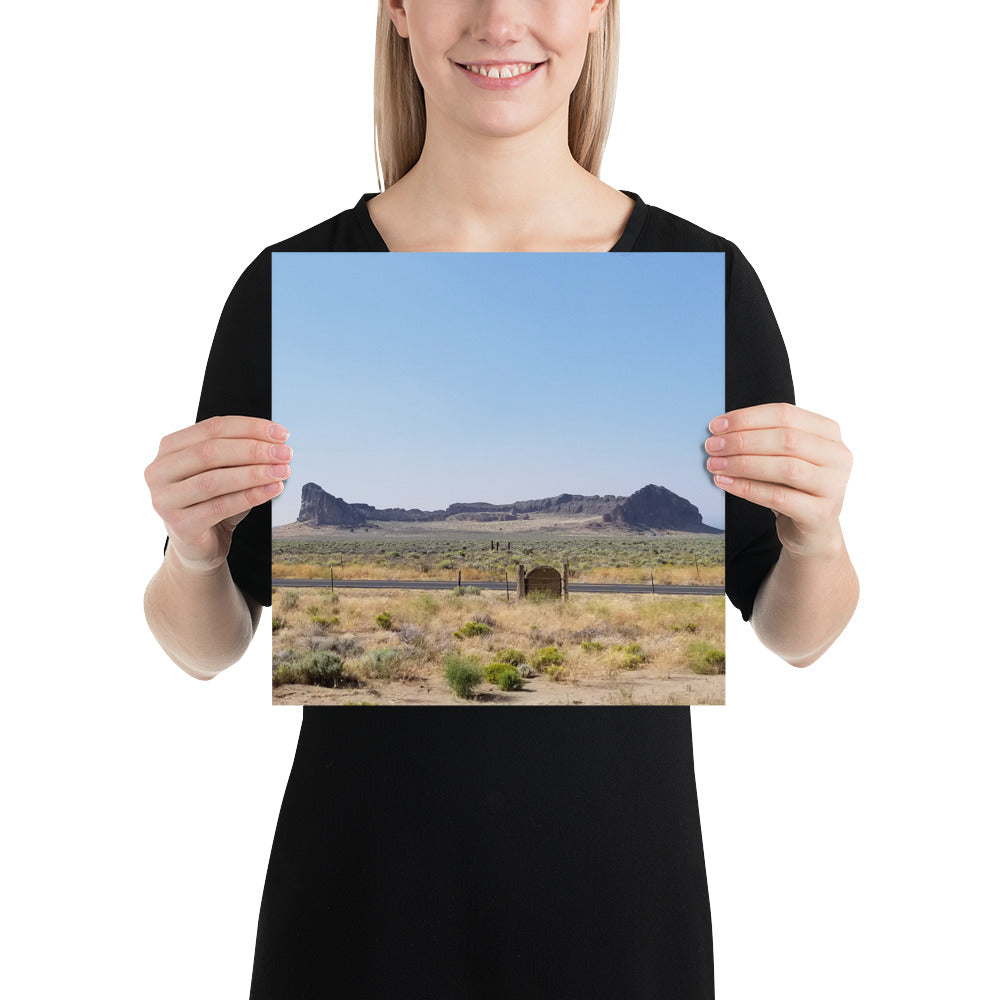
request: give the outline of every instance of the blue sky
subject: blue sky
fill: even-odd
[[[724,411],[724,255],[720,253],[440,253],[273,253],[272,258],[273,418],[291,430],[292,475],[272,509],[275,526],[296,520],[302,484],[312,481],[349,502],[434,509],[459,501],[509,502],[567,493],[628,495],[650,482],[664,486],[695,503],[707,523],[723,527],[723,497],[704,467],[708,421]]]

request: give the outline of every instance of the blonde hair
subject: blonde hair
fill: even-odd
[[[385,8],[384,0],[378,0],[375,54],[374,108],[375,156],[381,191],[385,190],[410,170],[420,156],[426,134],[426,116],[423,89],[415,71],[409,49],[409,41],[398,34]],[[617,81],[619,42],[618,0],[610,0],[599,29],[588,37],[587,49],[579,80],[570,97],[568,131],[569,146],[574,159],[592,174],[598,175],[611,124]]]

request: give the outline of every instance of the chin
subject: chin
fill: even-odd
[[[512,108],[497,108],[495,113],[484,112],[471,124],[474,131],[481,135],[496,138],[511,138],[527,135],[538,128],[549,116],[533,116],[529,118],[522,114],[511,114]]]

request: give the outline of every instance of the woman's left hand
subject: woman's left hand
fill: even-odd
[[[706,440],[707,465],[720,489],[775,511],[777,533],[784,548],[793,556],[829,555],[843,546],[839,518],[854,457],[842,442],[839,425],[835,421],[787,403],[774,403],[734,410],[712,420],[708,427],[714,436]]]

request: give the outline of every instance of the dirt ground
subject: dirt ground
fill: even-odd
[[[273,705],[329,705],[367,703],[386,705],[634,705],[666,705],[725,704],[725,675],[701,675],[682,669],[667,671],[637,669],[620,673],[616,679],[598,678],[553,681],[544,675],[529,676],[520,690],[505,692],[484,681],[473,699],[461,699],[452,692],[443,677],[424,681],[368,682],[366,686],[347,688],[329,688],[297,684],[281,685],[272,689]]]

